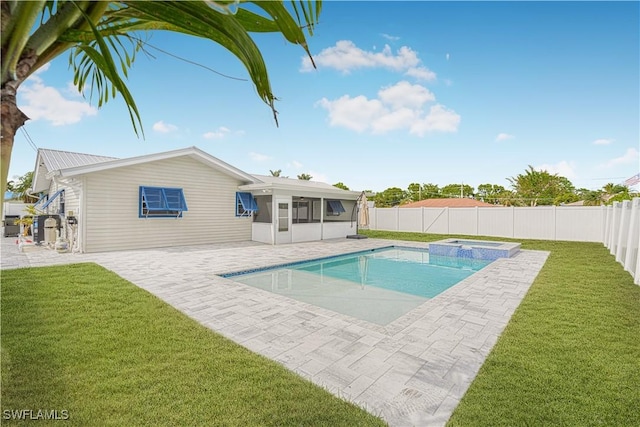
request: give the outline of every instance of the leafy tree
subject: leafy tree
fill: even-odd
[[[517,196],[523,205],[535,206],[540,205],[551,205],[557,197],[570,192],[574,192],[574,187],[568,179],[554,174],[553,175],[546,171],[537,171],[530,164],[524,174],[520,174],[515,177],[508,178]]]
[[[382,192],[377,193],[373,198],[377,207],[390,207],[400,205],[406,198],[406,193],[401,189],[397,187],[388,188]]]
[[[566,192],[556,196],[553,202],[553,204],[557,206],[563,204],[576,202],[580,200],[580,197],[574,192]]]
[[[427,183],[422,185],[422,197],[423,199],[434,198],[442,198],[442,192],[438,185],[430,183]]]
[[[307,181],[312,179],[312,176],[308,174],[304,173],[297,175],[297,178],[300,180],[307,180]]]
[[[605,204],[604,194],[601,190],[597,190],[593,191],[588,190],[582,194],[582,199],[584,202],[584,206],[599,206]]]
[[[340,188],[342,188],[341,189],[349,191],[349,189],[344,183],[340,182],[337,183],[332,185],[335,187]]]
[[[410,183],[407,189],[407,198],[411,201],[415,202],[423,199],[422,194],[422,186],[418,183]]]
[[[31,171],[20,177],[15,181],[9,181],[6,187],[8,191],[12,191],[14,194],[14,198],[22,200],[25,203],[32,203],[38,200],[38,198],[28,194],[28,190],[32,187],[33,171]]]
[[[205,1],[16,1],[2,0],[0,4],[1,20],[1,176],[0,188],[5,188],[15,134],[28,118],[17,106],[16,99],[19,88],[30,75],[63,53],[70,52],[70,64],[74,72],[74,84],[81,90],[87,85],[97,92],[98,107],[120,93],[128,109],[134,132],[138,135],[142,130],[141,119],[135,102],[124,81],[137,53],[144,43],[137,35],[154,31],[170,31],[207,39],[226,48],[238,58],[246,68],[259,96],[271,109],[276,119],[275,100],[264,60],[250,33],[255,32],[281,33],[288,42],[301,46],[311,58],[303,28],[312,36],[321,8],[321,0],[292,2],[292,12],[280,1],[261,1],[241,2],[229,0]]]
[[[483,201],[488,203],[495,204],[500,204],[500,198],[505,196],[506,189],[502,186],[493,184],[485,183],[487,184],[480,184],[477,191],[476,196]]]
[[[441,194],[445,197],[460,197],[462,189],[462,197],[470,197],[474,195],[474,188],[468,185],[458,184],[448,184],[441,189]]]
[[[610,202],[616,201],[627,200],[628,198],[629,188],[623,185],[619,184],[607,183],[602,187],[603,197],[606,204],[610,204]]]

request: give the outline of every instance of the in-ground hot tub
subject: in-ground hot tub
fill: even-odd
[[[521,244],[518,243],[472,240],[451,238],[443,240],[429,243],[429,254],[434,255],[489,260],[495,260],[499,258],[509,258],[515,255],[520,249]]]

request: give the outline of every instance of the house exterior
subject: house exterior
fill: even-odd
[[[351,211],[359,194],[321,183],[251,175],[195,147],[123,159],[42,149],[38,152],[34,174],[33,193],[45,193],[35,207],[44,214],[58,215],[60,222],[59,234],[76,252],[92,252],[243,241],[254,241],[276,244],[343,237],[350,233]],[[304,211],[304,200],[310,201],[308,209]],[[309,222],[304,223],[304,214]]]

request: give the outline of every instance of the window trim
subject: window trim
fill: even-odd
[[[258,211],[257,203],[254,196],[249,192],[236,192],[236,202],[235,217],[252,217],[253,213]]]
[[[179,218],[183,217],[183,212],[188,211],[183,188],[167,187],[139,186],[139,194],[138,198],[139,204],[139,218]],[[159,191],[160,201],[159,199],[160,206],[149,207],[146,199],[148,190]],[[173,205],[173,199],[178,196],[178,205]],[[178,192],[167,197],[167,191]]]

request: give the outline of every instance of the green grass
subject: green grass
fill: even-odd
[[[586,243],[521,240],[523,249],[551,251],[551,255],[449,421],[448,426],[640,426],[640,288],[601,243]],[[451,236],[393,232],[368,231],[370,237],[420,241],[440,240]],[[474,239],[513,241],[505,239],[465,236]]]
[[[33,409],[67,411],[70,419],[61,423],[66,426],[102,425],[107,426],[174,425],[205,426],[329,426],[384,425],[381,420],[319,388],[276,363],[253,353],[202,326],[150,294],[96,264],[75,265],[2,271],[1,293],[1,404],[3,424],[19,424],[4,420],[5,410]]]

